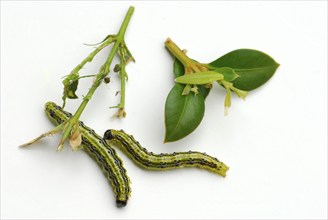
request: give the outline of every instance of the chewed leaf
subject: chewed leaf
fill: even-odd
[[[224,78],[223,74],[213,71],[206,71],[204,72],[200,72],[184,75],[176,78],[175,81],[178,83],[185,84],[189,84],[200,85],[212,83],[218,80],[222,80]]]
[[[204,99],[203,95],[199,94],[190,93],[187,95],[181,95],[183,90],[185,86],[180,84],[176,84],[171,90],[166,100],[165,107],[165,126],[166,130],[164,142],[170,142],[178,140],[186,136],[195,130],[200,123],[204,115],[205,107]]]
[[[211,67],[217,67],[215,68],[224,67],[229,67],[235,70],[236,73],[240,76],[233,81],[234,87],[242,90],[249,91],[255,89],[259,87],[268,81],[274,74],[279,65],[273,58],[266,54],[260,51],[249,49],[240,49],[228,53],[214,61],[208,64]]]
[[[66,80],[63,81],[64,86],[64,90],[62,100],[63,98],[64,104],[65,106],[65,102],[66,98],[73,99],[77,99],[78,97],[75,92],[76,92],[76,91],[78,87],[78,80],[73,81],[71,80],[64,81]]]
[[[68,85],[67,93],[67,97],[70,99],[77,99],[78,97],[75,92],[76,92],[78,85],[78,80],[75,80],[77,81],[73,81],[70,85]]]
[[[67,97],[67,98],[72,99],[76,99],[79,97],[74,93],[77,91],[79,80],[79,75],[77,74],[71,74],[73,75],[68,75],[62,82],[64,86],[63,99]]]
[[[240,76],[234,71],[234,69],[227,67],[222,67],[220,68],[216,68],[212,70],[219,73],[222,73],[220,74],[224,75],[224,79],[225,81],[229,81],[230,82],[234,80],[238,77]]]

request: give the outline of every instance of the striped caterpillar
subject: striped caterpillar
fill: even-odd
[[[96,159],[97,163],[99,164],[109,180],[111,184],[116,195],[116,203],[118,207],[124,207],[127,203],[127,201],[130,196],[131,191],[129,178],[121,160],[116,153],[114,149],[107,145],[103,139],[90,128],[86,126],[83,122],[79,121],[80,130],[82,134],[82,147],[92,158]],[[61,107],[52,102],[47,102],[45,106],[46,113],[48,117],[53,123],[57,125],[62,123],[72,117],[72,114],[61,109]]]
[[[215,158],[203,153],[193,151],[168,154],[156,154],[149,152],[138,143],[132,136],[127,134],[122,130],[119,131],[111,129],[106,131],[103,139],[93,130],[82,123],[84,122],[79,121],[80,130],[82,134],[82,147],[91,157],[95,159],[107,176],[111,184],[116,195],[116,203],[118,207],[124,207],[127,203],[127,201],[130,196],[131,191],[129,178],[121,160],[118,156],[115,151],[109,144],[113,144],[120,148],[131,159],[138,165],[146,169],[155,170],[167,170],[184,167],[196,167],[208,170],[224,177],[229,167]],[[65,111],[59,106],[52,102],[47,102],[45,106],[47,116],[56,125],[60,124],[72,117],[71,113]]]
[[[205,169],[218,174],[222,176],[226,176],[226,171],[230,168],[216,158],[215,158],[203,153],[193,151],[185,152],[181,152],[155,154],[152,152],[148,152],[147,149],[142,147],[132,136],[127,134],[122,130],[119,131],[112,129],[106,131],[104,135],[104,140],[109,144],[107,145],[113,144],[118,147],[122,151],[132,160],[138,165],[143,168],[153,170],[168,170],[185,167],[196,167]]]

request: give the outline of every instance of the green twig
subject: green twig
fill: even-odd
[[[78,128],[77,124],[80,117],[83,111],[92,97],[95,91],[99,86],[103,80],[108,74],[110,70],[110,66],[112,62],[115,55],[118,51],[120,44],[124,43],[124,36],[128,25],[132,15],[134,11],[134,7],[131,6],[128,11],[123,22],[121,27],[116,37],[116,40],[114,45],[105,63],[101,67],[99,72],[96,76],[93,84],[86,96],[83,99],[83,101],[71,119],[67,121],[67,124],[63,132],[63,135],[61,140],[58,146],[58,150],[61,150],[66,140],[70,134],[75,132],[72,127],[77,128]]]
[[[93,96],[94,93],[101,83],[105,77],[109,74],[110,70],[110,66],[112,62],[114,57],[118,52],[120,46],[123,46],[125,51],[128,51],[127,56],[131,59],[133,59],[132,55],[127,49],[124,39],[124,36],[128,25],[134,11],[134,7],[130,6],[126,14],[125,18],[117,35],[108,35],[104,40],[99,47],[96,48],[93,52],[71,71],[71,72],[63,81],[64,86],[63,107],[65,104],[66,97],[70,97],[66,94],[73,94],[73,98],[75,98],[75,93],[79,77],[79,72],[87,62],[91,62],[94,57],[104,48],[109,45],[113,42],[115,42],[109,54],[105,63],[101,67],[98,74],[96,75],[92,85],[79,107],[76,111],[73,117],[61,124],[54,129],[46,133],[41,135],[35,139],[22,146],[29,145],[39,140],[44,137],[58,132],[62,130],[63,135],[59,144],[57,150],[62,150],[65,142],[69,136],[72,149],[77,149],[81,142],[82,141],[75,141],[82,135],[79,135],[79,119],[86,106]],[[124,60],[124,67],[126,64],[126,57],[119,57]],[[123,92],[125,91],[125,84],[122,84]],[[122,100],[124,104],[124,96]],[[71,144],[74,143],[74,146]],[[73,86],[74,88],[72,92]]]
[[[108,46],[114,41],[116,40],[116,36],[112,35],[108,35],[105,39],[100,46],[99,46],[92,52],[78,65],[74,68],[71,72],[62,82],[64,86],[64,93],[62,98],[63,102],[62,108],[63,107],[64,109],[66,102],[66,98],[77,98],[74,91],[72,91],[71,85],[74,83],[78,83],[77,82],[80,78],[84,78],[79,76],[79,71],[83,68],[86,63],[91,62],[96,55],[103,49]],[[69,95],[73,92],[73,95],[71,96]]]
[[[119,109],[116,115],[119,117],[124,117],[126,116],[125,107],[125,84],[128,78],[128,76],[125,69],[126,64],[130,61],[128,60],[134,60],[131,54],[128,50],[125,44],[121,44],[119,48],[118,53],[120,57],[120,64],[118,69],[117,67],[117,71],[119,71],[120,80],[121,80],[120,102],[117,106],[111,107],[113,108],[117,108]]]
[[[165,45],[168,50],[182,63],[185,68],[185,74],[189,74],[195,72],[199,72],[206,71],[207,69],[207,68],[189,58],[184,52],[184,51],[179,48],[169,37],[165,42]]]

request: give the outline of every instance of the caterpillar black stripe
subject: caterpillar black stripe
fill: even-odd
[[[166,153],[156,154],[147,151],[147,149],[142,147],[132,136],[127,134],[123,130],[119,130],[110,129],[105,132],[104,137],[105,141],[109,144],[113,144],[118,147],[132,160],[138,165],[145,169],[156,170],[167,170],[179,168],[184,167],[196,167],[208,170],[216,173],[222,176],[226,176],[226,171],[230,168],[223,163],[218,160],[218,159],[208,155],[207,154],[194,151],[184,152],[175,152],[170,154]]]
[[[131,193],[130,182],[129,178],[121,160],[116,153],[115,150],[106,144],[102,137],[95,133],[96,132],[82,123],[84,122],[79,121],[80,130],[82,134],[82,147],[92,158],[96,159],[97,163],[99,164],[106,175],[110,182],[113,187],[114,192],[116,196],[116,203],[118,207],[123,207],[126,205]],[[52,102],[47,102],[45,106],[46,113],[49,118],[53,123],[57,125],[62,123],[72,117],[72,114],[63,110],[61,107]]]

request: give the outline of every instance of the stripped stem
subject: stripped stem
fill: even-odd
[[[79,71],[84,67],[86,63],[91,62],[96,55],[103,49],[111,44],[116,38],[116,36],[110,35],[108,36],[107,36],[100,46],[99,46],[93,51],[79,64],[74,68],[71,72],[62,82],[64,86],[64,93],[62,98],[63,102],[62,108],[64,108],[66,104],[66,99],[69,93],[70,89],[70,85],[75,82],[79,79],[85,77],[80,77],[79,75]]]
[[[121,82],[120,101],[120,102],[117,106],[111,107],[113,108],[117,108],[119,109],[116,115],[121,118],[126,116],[125,107],[125,85],[126,81],[128,78],[128,76],[126,72],[125,67],[127,63],[130,59],[134,60],[130,53],[125,45],[126,44],[121,44],[119,48],[118,53],[120,57],[119,74]]]
[[[170,52],[182,63],[185,68],[185,74],[189,74],[195,72],[200,72],[205,71],[208,69],[199,63],[191,59],[185,54],[184,50],[182,50],[169,38],[165,41],[165,45]]]
[[[64,123],[57,126],[53,129],[43,134],[42,134],[36,138],[24,144],[20,145],[20,147],[23,147],[28,146],[34,143],[43,138],[48,136],[53,135],[61,131],[64,125],[64,124]]]
[[[26,146],[31,144],[49,135],[57,133],[61,130],[63,134],[57,149],[58,151],[62,150],[65,142],[70,135],[70,143],[73,150],[78,148],[81,143],[81,139],[79,133],[79,119],[86,106],[93,96],[94,93],[101,83],[105,77],[109,74],[110,70],[110,66],[112,62],[114,57],[118,52],[120,45],[123,45],[127,49],[126,45],[125,44],[124,37],[127,27],[132,16],[134,11],[134,7],[130,6],[127,12],[123,22],[117,35],[108,35],[98,48],[97,47],[94,51],[90,53],[88,57],[83,60],[80,64],[76,66],[68,76],[63,80],[64,86],[69,86],[64,88],[63,105],[65,105],[66,95],[65,91],[72,83],[77,81],[79,77],[79,71],[87,62],[91,62],[96,55],[100,51],[107,46],[113,42],[115,42],[105,62],[101,67],[99,73],[96,75],[92,85],[87,94],[78,108],[72,118],[61,124],[54,129],[48,132],[43,134],[31,141],[22,146]],[[131,59],[133,59],[131,53],[127,50]]]
[[[69,119],[67,124],[63,132],[63,135],[61,140],[58,146],[58,150],[62,150],[64,144],[69,135],[75,131],[72,130],[73,126],[78,129],[78,126],[76,126],[83,111],[92,97],[94,93],[99,86],[103,80],[108,74],[110,70],[110,66],[116,53],[118,52],[119,47],[123,42],[124,44],[124,36],[128,25],[134,11],[134,7],[130,6],[130,7],[127,13],[120,29],[116,37],[116,40],[106,61],[102,66],[100,69],[100,71],[96,76],[92,86],[85,97],[84,96],[83,101],[71,119]],[[73,148],[76,146],[72,146]]]

